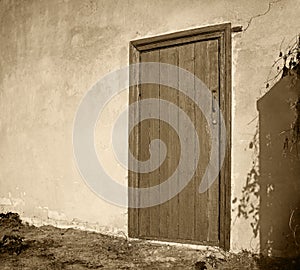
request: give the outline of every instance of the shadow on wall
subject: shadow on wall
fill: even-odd
[[[299,74],[289,75],[284,77],[269,90],[257,103],[259,114],[259,125],[253,139],[248,147],[254,151],[255,158],[244,185],[241,198],[235,198],[232,203],[236,204],[237,218],[243,218],[249,220],[252,228],[253,238],[259,237],[260,249],[260,253],[265,256],[269,256],[287,258],[300,257],[300,83]]]
[[[271,88],[269,92],[262,97],[257,103],[259,114],[259,175],[257,175],[259,190],[258,227],[260,234],[260,249],[263,255],[269,255],[277,257],[294,257],[300,255],[300,142],[300,130],[299,126],[300,122],[300,80],[295,76],[290,75],[283,78]]]

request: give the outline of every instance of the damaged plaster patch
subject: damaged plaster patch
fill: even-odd
[[[263,16],[267,15],[270,11],[273,5],[274,4],[275,4],[282,1],[283,0],[278,0],[274,1],[270,1],[268,5],[268,7],[266,11],[260,14],[254,16],[250,18],[250,19],[247,24],[247,25],[243,31],[244,32],[249,28],[253,20],[253,19]]]
[[[11,200],[8,198],[0,198],[0,205],[3,206],[9,206],[7,205],[11,206],[12,204]]]
[[[70,219],[63,213],[56,211],[51,210],[47,207],[43,207],[39,206],[40,207],[36,207],[33,216],[30,217],[25,215],[20,214],[22,221],[26,222],[30,225],[33,225],[38,227],[51,225],[58,228],[65,229],[71,228],[86,231],[101,233],[107,235],[115,236],[119,236],[127,238],[127,227],[123,229],[117,228],[113,226],[102,226],[97,222],[95,223],[91,222],[83,221],[77,218]]]
[[[13,211],[13,212],[17,212],[21,209],[23,209],[25,205],[25,201],[21,198],[15,198],[11,197],[11,195],[9,192],[9,198],[4,197],[0,198],[0,212],[4,212],[2,213]]]
[[[24,206],[25,204],[24,200],[20,198],[15,198],[11,197],[11,195],[9,192],[9,198],[5,198],[5,197],[0,198],[0,206],[10,206],[15,207],[20,206]]]
[[[64,229],[71,228],[86,231],[101,233],[107,235],[115,236],[119,236],[127,238],[128,233],[127,230],[127,225],[122,228],[115,226],[113,223],[109,226],[105,226],[101,225],[97,222],[84,221],[80,219],[76,218],[71,219],[65,214],[61,212],[52,210],[47,207],[43,206],[38,206],[30,210],[30,213],[26,213],[25,206],[25,201],[20,198],[14,198],[9,192],[8,197],[0,197],[0,213],[6,213],[11,212],[19,214],[23,222],[24,222],[37,227],[46,226],[48,225]],[[26,193],[24,192],[22,195]]]

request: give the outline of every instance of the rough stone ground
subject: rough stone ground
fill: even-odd
[[[107,236],[99,233],[89,232],[72,229],[61,229],[50,226],[36,227],[22,224],[17,214],[11,213],[0,214],[0,270],[13,269],[34,269],[55,269],[74,269],[78,270],[85,269],[228,269],[232,270],[237,269],[300,269],[298,260],[282,261],[263,258],[259,258],[246,252],[239,254],[232,254],[221,251],[202,250],[198,250],[181,247],[155,244],[144,241],[129,241],[125,238]]]

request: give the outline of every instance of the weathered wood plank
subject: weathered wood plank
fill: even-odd
[[[178,239],[178,195],[160,206],[160,237],[167,237],[173,239]],[[160,132],[160,136],[166,143],[168,147],[167,158],[167,165],[165,169],[161,171],[161,181],[167,180],[169,176],[173,173],[177,166],[179,151],[178,139],[176,137],[173,130],[169,127],[165,125],[161,125]],[[172,47],[174,48],[169,48],[160,50],[160,62],[175,65],[177,65],[178,61],[178,51],[176,47]],[[160,98],[164,100],[168,100],[178,106],[178,96],[177,91],[161,84],[160,89]],[[178,114],[173,114],[169,113],[168,117],[178,123]],[[163,79],[169,80],[173,79],[178,80],[178,78],[173,78],[169,77]],[[167,111],[168,111],[168,108],[163,108]],[[164,74],[165,76],[169,76],[168,74]],[[178,178],[177,174],[176,176],[177,180]]]
[[[175,42],[181,40],[186,43],[187,39],[196,36],[198,36],[198,38],[192,41],[197,41],[203,37],[206,39],[211,38],[213,34],[218,35],[224,31],[231,28],[231,24],[229,23],[225,23],[223,24],[198,28],[194,29],[167,34],[153,37],[136,40],[132,41],[132,43],[139,51],[143,51],[143,46],[149,45],[150,46],[146,48],[148,49],[152,49],[151,45],[154,45],[156,49],[157,48],[157,44],[164,44],[164,42],[168,42],[170,41],[172,42],[167,45],[172,45],[172,46],[180,44],[181,43]]]
[[[216,108],[216,103],[219,104],[219,70],[218,47],[218,40],[210,40],[207,45],[208,65],[209,78],[207,84],[208,88],[212,91],[215,99],[212,103],[212,109],[211,107],[212,116],[212,120],[216,123],[213,127],[218,135],[217,138],[212,139],[212,143],[219,145],[219,112]],[[219,195],[219,175],[208,191],[208,218],[209,222],[208,235],[208,241],[219,241],[219,202],[220,204]],[[219,166],[219,158],[216,162],[215,166]]]
[[[231,67],[232,63],[231,56],[231,27],[226,27],[224,32],[219,40],[220,44],[219,48],[220,68],[220,108],[224,118],[226,127],[226,130],[220,130],[220,135],[224,134],[226,138],[226,150],[225,157],[220,176],[220,246],[224,248],[225,250],[229,250],[230,246],[230,237],[231,215],[231,127],[232,129],[231,122]]]
[[[194,179],[190,179],[190,181],[186,187],[181,192],[179,195],[179,203],[178,207],[179,217],[179,238],[181,239],[194,240],[195,214],[195,203],[193,195],[195,191],[195,186]],[[181,151],[186,151],[189,155],[189,159],[184,162],[184,166],[183,170],[179,172],[179,181],[184,180],[188,177],[188,173],[187,169],[192,163],[195,168],[195,157],[194,152],[195,138],[189,141],[187,140],[191,137],[187,128],[187,123],[179,122],[179,129],[184,135],[182,139],[187,143],[187,149],[181,149]],[[194,73],[194,44],[187,44],[189,45],[179,46],[178,49],[179,67],[189,71],[189,72]],[[179,106],[190,118],[193,123],[195,123],[195,113],[194,102],[188,98],[182,93],[180,93],[179,98]],[[184,79],[179,76],[179,85],[180,89],[185,89],[188,87],[187,83]],[[194,84],[189,87],[194,87]]]
[[[208,241],[208,208],[207,206],[209,198],[209,194],[207,190],[205,193],[199,194],[198,192],[198,188],[200,184],[209,160],[210,143],[209,130],[206,120],[204,116],[200,110],[197,107],[195,111],[196,123],[196,129],[198,134],[200,149],[200,154],[199,161],[197,165],[196,176],[195,203],[196,207],[195,216],[195,239],[204,243]],[[195,44],[195,75],[205,83],[207,83],[209,78],[208,67],[207,63],[209,62],[207,51],[207,41],[203,41]],[[201,100],[200,92],[195,88],[195,96],[196,100]]]
[[[130,237],[138,237],[138,230],[139,226],[138,219],[138,209],[134,208],[128,208],[128,233]],[[129,92],[129,105],[137,101],[139,97],[139,70],[134,70],[135,72],[130,72],[130,82],[135,85],[130,87]],[[134,157],[138,159],[138,151],[139,129],[138,125],[132,132],[129,136],[129,149]],[[129,58],[130,64],[134,64],[139,62],[140,54],[132,44],[130,44],[129,53]],[[128,170],[128,183],[129,187],[138,187],[138,173]],[[135,116],[139,114],[139,110],[131,107],[129,110],[129,123],[133,123],[132,122]],[[138,199],[134,194],[130,193],[128,195],[129,206],[131,203],[135,204]],[[128,162],[131,162],[130,158]]]
[[[140,122],[140,135],[139,154],[140,160],[145,161],[150,159],[150,153],[149,149],[151,136],[150,133],[151,132],[150,128],[154,129],[152,128],[151,120],[147,119]],[[150,214],[149,208],[139,208],[139,236],[149,236],[150,234],[151,215]],[[150,84],[140,84],[140,100],[151,98],[157,86]],[[151,183],[151,173],[139,173],[139,187],[145,188],[150,187]],[[141,62],[151,62],[156,59],[158,60],[158,51],[153,51],[149,52],[145,52],[141,54]],[[149,106],[140,106],[140,113],[145,115],[150,116],[150,110],[153,109]],[[154,70],[149,70],[145,68],[141,68],[141,81],[150,74],[148,73]],[[149,203],[149,192],[148,194],[144,196],[139,200],[144,203]],[[150,163],[148,170],[151,171],[151,165]]]
[[[163,41],[161,42],[148,44],[146,45],[141,45],[139,46],[139,50],[143,51],[147,51],[161,49],[173,46],[178,46],[178,47],[192,43],[195,43],[193,42],[198,41],[210,39],[215,39],[220,37],[220,33],[216,32],[218,33],[208,33],[204,35],[205,34],[190,36],[188,36],[184,38],[181,38]]]
[[[150,230],[149,235],[159,237],[160,219],[160,206],[158,205],[149,208],[150,222]],[[151,107],[152,110],[159,111],[160,107],[159,106],[159,93],[160,91],[159,84],[151,84],[149,88],[149,97],[157,99],[157,102],[154,102]],[[159,121],[157,118],[156,120],[152,119],[149,122],[150,141],[154,139],[159,139],[160,130],[159,127]],[[149,186],[159,185],[160,181],[159,178],[160,168],[149,173]],[[159,62],[159,51],[154,51],[148,55],[152,57],[148,59],[152,62]],[[152,70],[159,79],[159,69]],[[155,199],[158,199],[159,195],[158,193]],[[150,163],[151,168],[154,163]]]

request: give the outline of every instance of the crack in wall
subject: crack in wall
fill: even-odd
[[[247,24],[247,25],[244,30],[243,32],[245,32],[250,26],[253,20],[253,19],[263,16],[267,15],[271,10],[273,4],[275,4],[282,1],[283,0],[279,0],[275,1],[270,1],[268,5],[268,9],[264,12],[260,14],[254,16],[250,18],[250,19]]]

